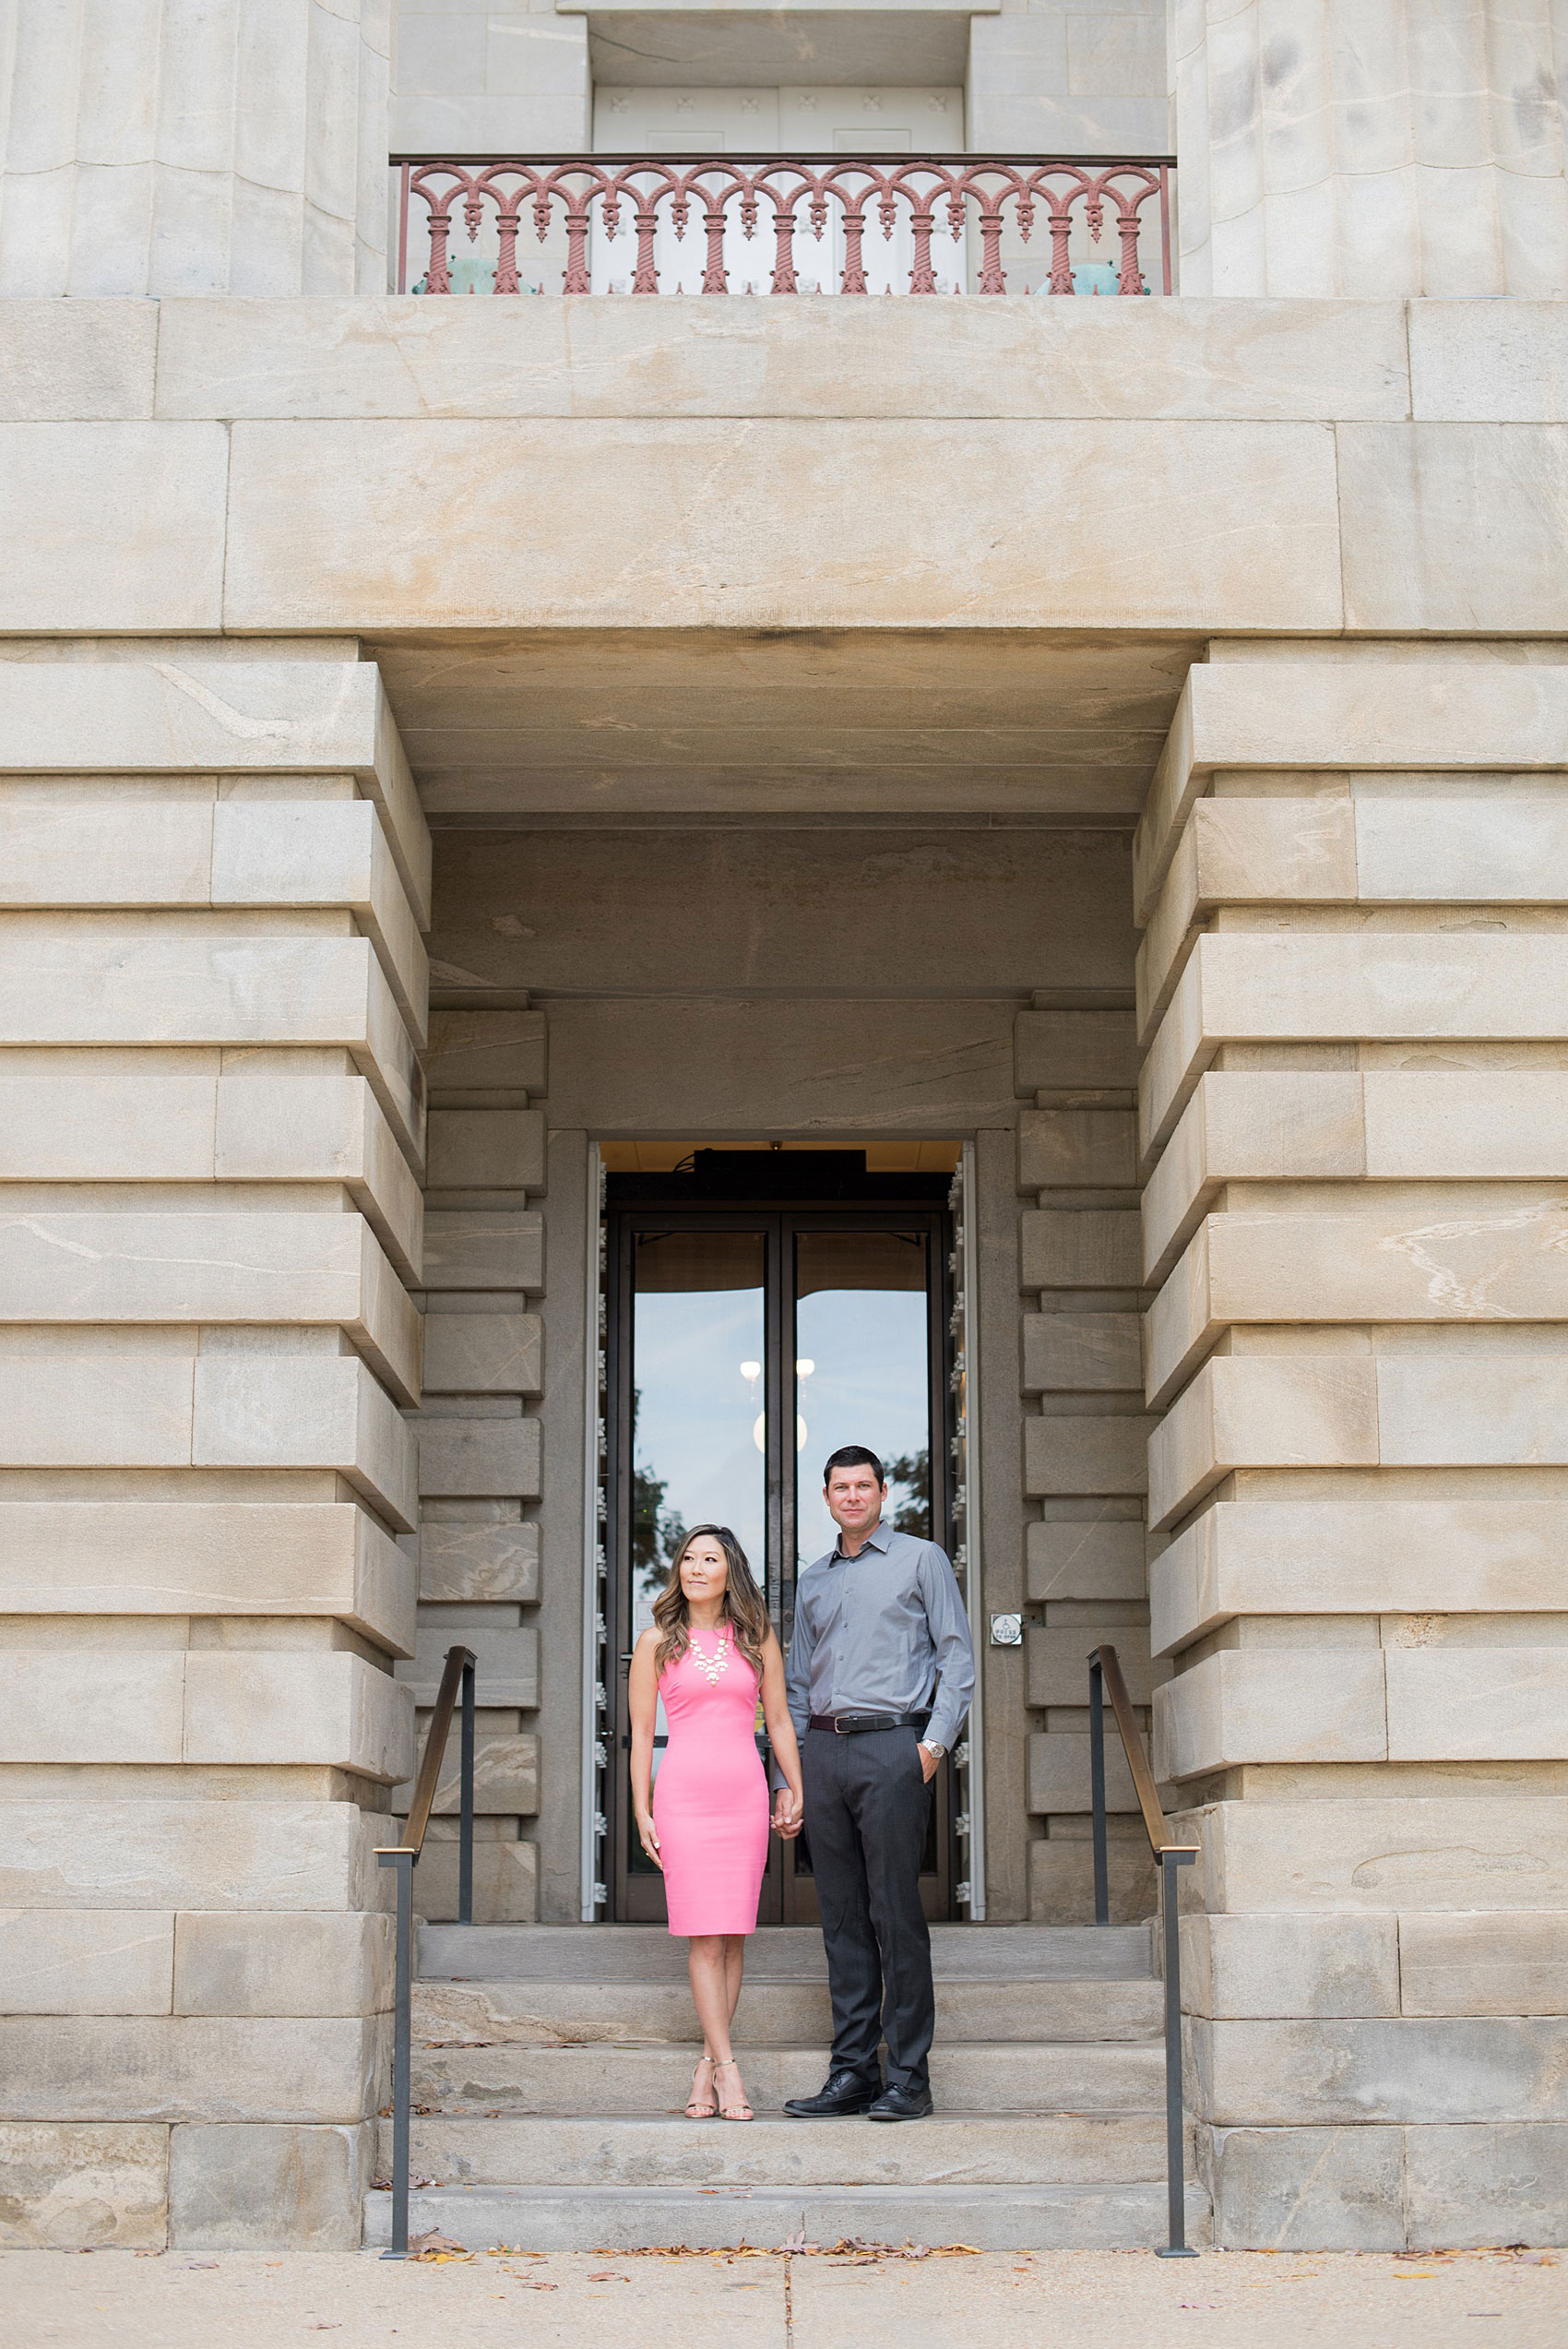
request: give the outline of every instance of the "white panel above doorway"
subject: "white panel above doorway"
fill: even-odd
[[[603,153],[955,153],[963,149],[964,103],[962,88],[822,88],[780,86],[754,88],[600,88],[594,99],[594,151]]]

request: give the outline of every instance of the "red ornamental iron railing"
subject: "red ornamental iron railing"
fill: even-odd
[[[519,274],[518,235],[565,241],[558,291],[574,295],[594,291],[591,239],[636,233],[630,292],[656,295],[699,209],[705,250],[701,293],[731,292],[726,235],[754,239],[766,216],[773,238],[772,266],[744,289],[781,295],[800,293],[797,239],[822,242],[831,226],[841,242],[840,294],[868,294],[865,241],[907,236],[909,293],[938,293],[937,247],[946,238],[962,257],[971,223],[979,237],[973,288],[984,296],[1007,293],[1004,239],[1028,244],[1040,224],[1050,241],[1051,270],[1036,290],[1058,296],[1104,289],[1123,297],[1171,292],[1170,159],[1048,159],[1008,157],[624,157],[599,155],[531,161],[508,158],[392,158],[400,186],[397,289],[437,294],[455,292],[453,240],[494,239],[494,262],[468,274],[468,292],[491,272],[495,295],[544,291]],[[1084,263],[1114,235],[1116,260],[1109,267]]]

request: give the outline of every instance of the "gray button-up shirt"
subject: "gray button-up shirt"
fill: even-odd
[[[855,1558],[846,1557],[839,1544],[806,1569],[797,1583],[793,1628],[786,1670],[788,1704],[798,1735],[804,1736],[810,1716],[853,1712],[905,1713],[931,1708],[927,1737],[951,1747],[967,1715],[974,1685],[974,1657],[967,1616],[951,1564],[939,1545],[894,1530],[884,1522],[875,1527]]]

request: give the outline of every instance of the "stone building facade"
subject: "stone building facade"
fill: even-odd
[[[1561,14],[1548,6],[1120,7],[696,12],[245,0],[229,10],[12,4],[0,11],[0,2163],[9,2241],[357,2243],[386,2080],[390,1928],[377,1866],[451,1640],[480,1657],[479,1916],[612,1927],[599,1383],[602,1179],[671,1148],[864,1148],[871,1164],[954,1168],[969,1601],[984,1675],[951,1914],[992,1926],[1089,1917],[1087,1648],[1116,1641],[1173,1812],[1202,1846],[1182,1919],[1198,2168],[1221,2243],[1352,2246],[1565,2238],[1568,1877],[1568,220]],[[1149,301],[446,300],[386,294],[388,153],[588,150],[614,90],[891,89],[962,88],[968,149],[1176,156],[1178,291]],[[1114,1913],[1154,1906],[1129,1788],[1112,1769]],[[424,1912],[449,1914],[456,1876],[450,1784],[418,1878]],[[624,60],[662,25],[667,67],[640,80]]]

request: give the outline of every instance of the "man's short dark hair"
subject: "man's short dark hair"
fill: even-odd
[[[875,1474],[879,1486],[885,1487],[887,1480],[883,1462],[875,1453],[864,1446],[848,1445],[838,1449],[830,1455],[824,1468],[824,1488],[827,1485],[834,1469],[848,1469],[863,1466],[871,1468]]]

